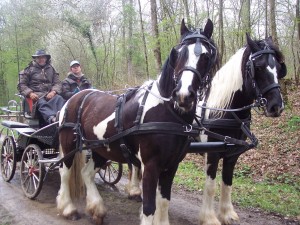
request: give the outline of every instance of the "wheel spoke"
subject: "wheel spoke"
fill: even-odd
[[[25,184],[29,178],[30,177],[27,172],[27,175],[24,181],[23,180],[23,184]]]
[[[107,167],[108,169],[109,182],[111,182],[112,178],[111,177],[112,174],[110,166]]]
[[[33,172],[33,176],[37,182],[40,182],[39,177],[34,173]]]
[[[29,166],[27,162],[25,161],[23,161],[24,163],[25,168],[28,169],[29,169]]]
[[[34,191],[35,189],[36,191],[37,187],[36,181],[34,176],[31,177],[34,187]]]
[[[27,176],[26,181],[28,181],[26,187],[26,192],[28,192],[30,184],[30,178],[31,177]],[[25,181],[24,184],[25,186]],[[28,178],[28,179],[27,180],[27,178]]]

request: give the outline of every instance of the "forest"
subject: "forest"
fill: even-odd
[[[92,82],[94,87],[104,90],[115,90],[141,84],[144,80],[156,78],[171,48],[178,43],[180,36],[180,23],[183,18],[190,28],[201,28],[209,17],[214,23],[213,38],[219,49],[220,63],[224,64],[236,50],[245,45],[246,31],[255,39],[260,39],[271,36],[283,52],[288,70],[288,79],[295,80],[299,85],[300,69],[299,65],[300,57],[300,31],[299,0],[224,0],[205,0],[201,1],[193,0],[78,0],[0,0],[0,104],[5,105],[8,100],[14,98],[17,91],[18,73],[27,66],[31,60],[31,56],[38,49],[44,49],[52,55],[52,64],[60,74],[61,81],[65,78],[69,69],[69,62],[75,59],[81,62],[85,74]]]

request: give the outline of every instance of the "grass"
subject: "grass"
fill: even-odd
[[[234,178],[233,183],[233,187],[232,198],[234,203],[244,208],[259,208],[265,211],[280,214],[284,216],[299,216],[300,210],[300,198],[299,189],[295,186],[288,184],[277,184],[265,182],[260,182],[258,183],[247,177],[250,168],[245,167],[242,171],[236,171],[237,177]],[[187,162],[185,161],[181,163],[174,179],[174,184],[183,187],[188,190],[193,191],[200,191],[203,189],[205,180],[205,175],[204,171],[199,169],[193,162]],[[217,178],[217,184],[221,183],[219,175]],[[219,194],[219,189],[215,197],[218,198]]]

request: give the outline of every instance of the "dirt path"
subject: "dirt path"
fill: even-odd
[[[0,177],[0,225],[53,225],[61,225],[74,224],[87,225],[92,224],[89,217],[84,214],[84,208],[81,209],[81,219],[77,221],[67,221],[57,214],[55,203],[55,198],[59,188],[59,173],[54,173],[49,175],[38,198],[33,201],[26,198],[21,189],[18,171],[11,183],[6,183]],[[108,213],[105,219],[104,225],[139,225],[139,212],[141,203],[129,200],[124,193],[124,184],[126,180],[122,178],[121,182],[114,188],[104,185],[100,180],[96,178],[98,185],[108,211]],[[201,196],[195,196],[195,194],[178,191],[172,192],[172,198],[170,206],[170,221],[172,225],[192,225],[197,224],[197,218],[201,201]],[[278,217],[262,213],[257,211],[243,210],[237,210],[241,220],[241,225],[299,225],[299,223],[285,221]]]

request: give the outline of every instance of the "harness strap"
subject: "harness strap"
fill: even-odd
[[[154,134],[167,134],[174,135],[187,136],[191,136],[195,137],[199,135],[199,131],[195,129],[192,128],[192,126],[188,127],[181,124],[170,122],[152,122],[148,123],[140,124],[125,130],[122,132],[114,135],[109,138],[102,140],[89,140],[82,137],[87,147],[88,144],[91,147],[98,147],[101,145],[105,146],[123,137],[130,135]]]
[[[140,105],[137,113],[136,120],[134,122],[135,125],[140,124],[141,120],[141,117],[143,113],[145,104],[146,102],[146,100],[149,94],[149,91],[145,91],[145,92],[144,96]],[[151,90],[153,85],[153,82],[150,84],[148,89]]]
[[[278,83],[274,83],[266,87],[261,91],[261,95],[263,95],[272,89],[276,88],[280,88],[280,85]]]

